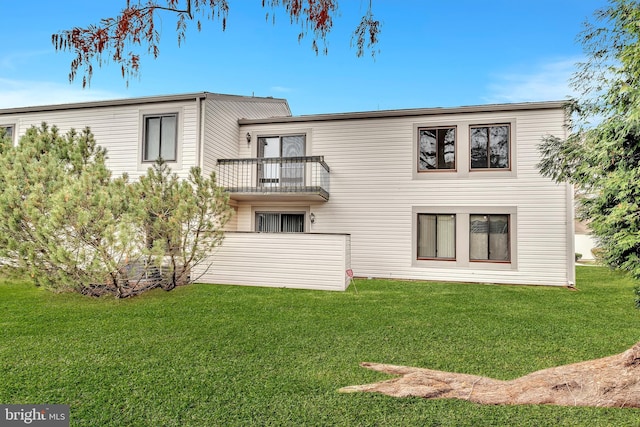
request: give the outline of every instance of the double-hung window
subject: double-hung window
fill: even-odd
[[[507,262],[511,260],[510,251],[510,215],[500,214],[472,214],[470,217],[469,257],[471,261],[498,261]]]
[[[171,114],[151,115],[144,116],[144,131],[143,154],[142,160],[145,162],[153,162],[161,158],[165,161],[176,161],[177,157],[177,130],[178,116],[176,112]]]
[[[418,172],[433,170],[454,170],[456,167],[455,159],[456,141],[456,127],[426,127],[422,128],[418,128]]]
[[[510,169],[510,124],[497,124],[499,125],[481,126],[470,126],[470,144],[471,170],[492,169]]]
[[[418,259],[432,259],[455,260],[456,256],[455,250],[456,244],[455,228],[456,224],[456,216],[451,214],[418,214],[418,242],[417,255]]]
[[[270,212],[256,212],[255,217],[255,230],[259,232],[286,233],[304,233],[304,213],[292,213]]]

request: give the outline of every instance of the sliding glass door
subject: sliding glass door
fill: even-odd
[[[304,185],[304,163],[294,159],[305,156],[305,135],[288,135],[290,136],[258,137],[258,157],[266,159],[281,159],[281,161],[269,161],[259,164],[258,175],[258,186],[263,187],[292,187]]]

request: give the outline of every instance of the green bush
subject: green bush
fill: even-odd
[[[37,285],[58,291],[72,290],[92,295],[111,293],[119,297],[131,296],[157,286],[167,290],[195,279],[190,276],[193,267],[202,261],[223,238],[223,228],[230,214],[227,195],[216,185],[215,176],[203,177],[199,168],[192,168],[187,180],[180,180],[162,161],[158,161],[138,182],[130,182],[126,175],[114,178],[106,165],[106,150],[98,146],[90,130],[60,134],[57,128],[45,125],[30,128],[15,147],[7,137],[0,137],[0,258],[27,270]],[[140,281],[149,274],[141,274],[131,277],[131,265],[143,265],[153,271],[166,273],[162,280]]]

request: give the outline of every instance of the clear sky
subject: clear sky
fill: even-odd
[[[155,60],[149,56],[142,56],[140,77],[126,84],[115,65],[96,68],[90,88],[82,89],[81,79],[71,84],[67,80],[72,53],[54,51],[50,35],[57,31],[99,22],[100,18],[114,16],[126,4],[126,0],[36,0],[28,1],[0,0],[3,19],[0,28],[0,108],[204,91],[241,95],[270,96],[288,99],[293,115],[409,108],[473,105],[492,103],[557,100],[571,95],[568,81],[578,61],[582,60],[582,49],[576,38],[584,23],[597,9],[608,5],[606,0],[373,0],[374,15],[383,22],[378,54],[374,60],[369,54],[359,59],[350,45],[351,34],[365,10],[368,0],[339,0],[340,12],[328,41],[329,55],[315,55],[308,39],[298,40],[299,27],[290,25],[283,11],[276,11],[276,26],[266,19],[261,0],[229,0],[230,8],[226,31],[222,31],[219,21],[206,21],[201,32],[191,28],[183,45],[178,49],[174,15],[162,14],[160,56]]]

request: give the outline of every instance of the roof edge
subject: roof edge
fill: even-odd
[[[67,110],[90,108],[148,104],[157,103],[176,102],[203,99],[229,99],[247,101],[256,100],[272,102],[284,102],[288,105],[287,100],[282,98],[263,97],[223,94],[208,92],[199,92],[180,94],[137,97],[90,101],[60,104],[19,107],[0,109],[0,114],[6,114],[36,112]]]
[[[419,108],[409,109],[383,110],[358,112],[336,113],[319,114],[284,117],[278,117],[259,119],[240,119],[238,124],[268,124],[298,122],[325,121],[334,120],[352,120],[376,118],[388,118],[433,115],[506,111],[531,110],[556,109],[563,109],[571,100],[563,100],[561,101],[553,101],[495,104],[487,104],[470,106],[450,107]]]

